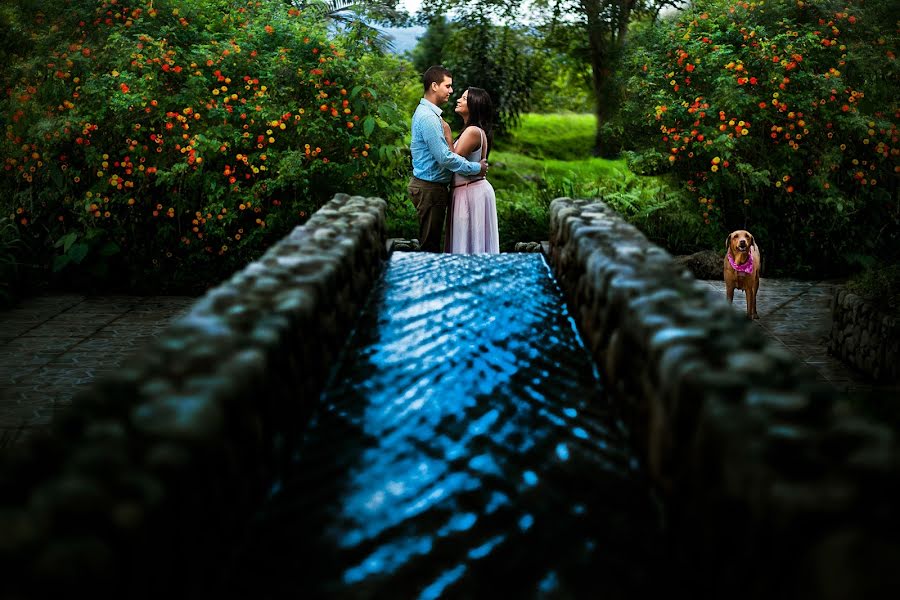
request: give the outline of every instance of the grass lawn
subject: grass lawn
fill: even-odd
[[[495,145],[497,150],[519,154],[537,159],[553,159],[565,161],[579,161],[591,155],[596,129],[596,117],[590,114],[526,114],[522,116],[519,126],[504,139],[497,139]]]

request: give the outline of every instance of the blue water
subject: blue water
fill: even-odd
[[[658,518],[622,427],[602,397],[602,384],[543,256],[536,254],[477,256],[395,253],[372,293],[311,424],[292,475],[279,483],[251,534],[238,583],[276,595],[296,590],[323,597],[436,598],[440,597],[535,596],[591,597],[596,592],[627,597],[647,590],[643,574],[655,558]]]

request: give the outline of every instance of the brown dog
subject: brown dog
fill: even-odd
[[[726,295],[729,303],[733,302],[734,288],[744,291],[746,299],[747,317],[751,319],[758,319],[756,300],[760,282],[761,253],[752,235],[747,230],[736,230],[730,234],[726,240],[726,255],[724,261],[724,278],[726,289]]]

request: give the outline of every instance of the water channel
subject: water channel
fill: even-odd
[[[271,497],[254,520],[229,572],[228,590],[251,597],[376,598],[639,598],[661,590],[663,548],[659,510],[622,426],[602,393],[603,382],[578,334],[547,263],[539,253],[471,256],[394,252],[373,291],[313,419],[289,475],[273,487]]]

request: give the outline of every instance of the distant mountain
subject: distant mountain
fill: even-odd
[[[378,27],[392,38],[393,43],[392,52],[397,55],[402,55],[407,52],[412,50],[416,45],[419,37],[423,35],[426,29],[424,26],[413,26],[408,28],[392,27]]]

